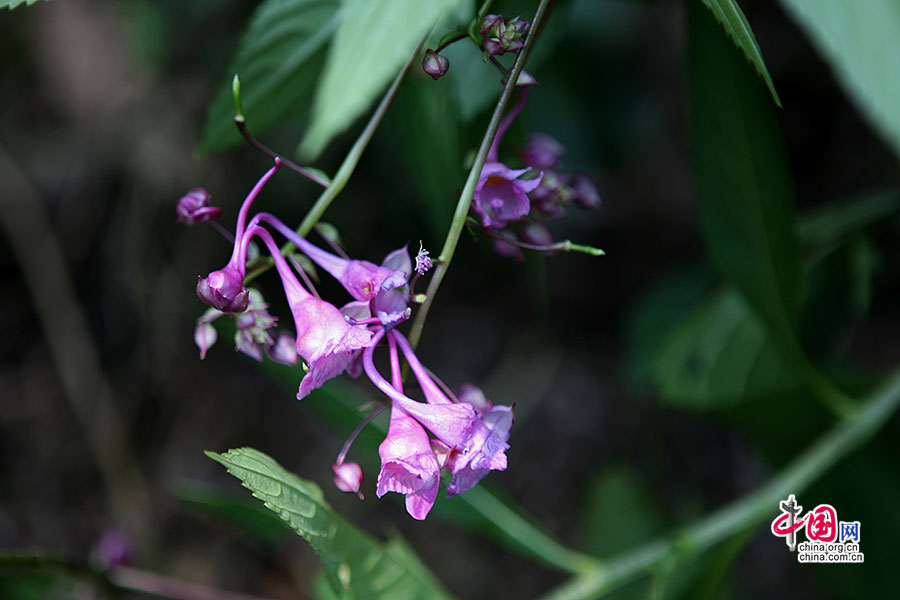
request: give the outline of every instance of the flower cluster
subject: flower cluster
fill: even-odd
[[[227,314],[236,319],[236,349],[260,361],[264,354],[277,361],[292,364],[301,359],[305,370],[296,395],[300,400],[328,380],[345,372],[355,377],[363,372],[388,399],[390,418],[389,432],[380,447],[381,467],[375,491],[380,498],[389,491],[404,494],[409,515],[424,520],[435,501],[443,470],[451,476],[447,491],[450,496],[472,489],[490,470],[505,470],[508,434],[513,422],[512,407],[495,405],[469,390],[457,398],[424,367],[397,326],[410,317],[413,285],[433,265],[428,253],[422,246],[413,262],[405,246],[389,254],[380,264],[337,256],[307,241],[273,215],[262,211],[250,217],[250,207],[267,181],[279,170],[282,161],[276,158],[274,166],[259,180],[243,203],[238,214],[232,256],[226,266],[198,279],[196,295],[211,308],[200,318],[194,336],[202,357],[217,337],[211,322]],[[276,323],[258,290],[245,288],[248,249],[252,238],[258,238],[270,252],[293,318],[296,333],[270,333]],[[289,241],[310,260],[336,279],[352,299],[340,308],[320,297],[302,270],[291,267],[273,238],[273,231]],[[355,433],[341,452],[333,467],[336,485],[340,490],[360,494],[362,471],[358,464],[344,460]],[[405,391],[400,366],[401,353],[409,365],[424,396],[424,402],[411,398]],[[388,349],[391,371],[389,383],[375,367],[374,352],[383,343]]]
[[[499,126],[476,185],[470,210],[480,222],[480,229],[495,239],[494,249],[500,254],[514,258],[522,259],[521,248],[550,252],[556,250],[550,231],[542,220],[562,216],[568,207],[574,204],[584,208],[595,209],[600,206],[600,197],[592,181],[584,174],[570,175],[558,170],[564,149],[558,141],[544,134],[533,134],[521,152],[522,168],[515,169],[498,160],[499,147],[505,133],[527,103],[528,88],[524,87],[516,106],[505,117]]]
[[[524,47],[524,40],[529,28],[529,23],[517,17],[505,20],[500,14],[490,14],[482,18],[480,35],[484,37],[482,45],[486,55],[500,55],[510,52],[515,52]]]

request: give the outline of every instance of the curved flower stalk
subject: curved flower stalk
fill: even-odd
[[[264,186],[279,169],[283,163],[276,157],[274,166],[268,170],[252,189],[242,204],[238,216],[234,237],[235,241],[233,253],[227,265],[221,269],[210,273],[205,277],[198,277],[196,292],[201,301],[214,308],[226,313],[244,312],[249,304],[249,291],[244,287],[243,282],[246,272],[246,249],[241,253],[247,215],[252,204]]]

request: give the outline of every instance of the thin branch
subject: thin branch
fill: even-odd
[[[792,493],[796,494],[802,491],[841,459],[868,439],[887,421],[900,404],[900,370],[896,370],[869,398],[852,418],[841,420],[826,434],[814,443],[767,484],[761,488],[667,538],[655,540],[596,566],[591,572],[575,578],[552,591],[544,600],[579,600],[598,597],[681,555],[686,551],[697,554],[734,535],[760,524],[777,512],[778,503]]]
[[[516,83],[548,12],[548,8],[554,0],[541,0],[534,17],[523,48],[517,57],[509,77],[499,98],[458,202],[454,214],[446,239],[427,289],[425,300],[417,312],[409,337],[410,344],[415,348],[420,340],[427,316],[437,291],[446,273],[464,227],[476,186],[489,151],[503,116],[504,112],[515,89]]]

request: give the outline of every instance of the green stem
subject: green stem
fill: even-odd
[[[511,542],[518,548],[537,560],[551,567],[577,575],[590,573],[597,569],[600,563],[598,559],[566,547],[537,527],[520,515],[483,486],[478,486],[459,496],[459,501],[465,503],[476,512],[488,520]]]
[[[403,80],[422,52],[427,36],[422,38],[399,73],[395,78],[363,130],[344,159],[337,172],[312,206],[296,230],[301,237],[306,237],[322,217],[334,199],[344,188],[351,177],[363,153],[396,95]],[[249,273],[245,279],[245,285],[271,268],[274,263],[270,257],[264,265]],[[287,255],[296,248],[292,243],[286,243],[281,248],[282,255]]]
[[[900,403],[900,370],[896,370],[887,380],[856,412],[855,416],[839,422],[768,483],[755,492],[736,501],[668,538],[656,540],[595,567],[590,572],[570,580],[547,595],[544,600],[578,600],[598,597],[668,561],[688,553],[699,553],[734,535],[759,525],[777,513],[778,502],[792,493],[796,494],[802,491],[843,457],[870,437],[884,424]]]
[[[476,186],[490,148],[506,107],[515,89],[516,83],[538,34],[552,0],[541,0],[534,17],[523,48],[518,55],[494,110],[455,210],[452,222],[427,289],[425,300],[418,311],[411,328],[409,340],[414,349],[420,340],[426,319],[432,302],[449,266],[465,224]]]

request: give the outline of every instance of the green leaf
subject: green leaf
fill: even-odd
[[[789,345],[793,345],[793,325],[800,298],[800,268],[795,238],[793,192],[786,154],[778,130],[773,109],[749,65],[715,22],[711,14],[697,3],[690,1],[687,5],[689,29],[689,58],[692,138],[692,169],[700,224],[713,263],[746,297],[749,303]]]
[[[422,201],[416,204],[427,218],[435,239],[442,237],[450,223],[456,200],[456,193],[460,181],[464,176],[460,138],[459,110],[450,86],[441,81],[436,82],[423,74],[412,73],[395,100],[395,110],[390,119],[390,129],[396,137],[398,167],[402,166],[417,175],[409,178],[409,183],[414,186]]]
[[[781,107],[781,103],[769,73],[765,64],[759,47],[750,25],[736,0],[702,0],[712,13],[733,42],[743,53],[745,57],[754,67],[759,76],[763,79],[776,105]]]
[[[233,75],[238,74],[241,81],[241,99],[248,126],[255,134],[259,134],[286,116],[306,116],[317,77],[324,63],[327,45],[337,25],[340,5],[339,0],[265,0],[256,9],[218,94],[210,109],[199,151],[203,153],[224,149],[239,143],[242,139],[234,124],[234,104],[232,92]]]
[[[0,0],[0,10],[6,8],[12,10],[23,4],[30,6],[36,3],[39,0]]]
[[[398,72],[420,40],[444,13],[454,9],[462,0],[432,0],[425,2],[418,0],[346,0],[338,28],[315,97],[310,126],[297,152],[307,160],[314,159],[335,135],[341,132],[366,110],[372,101]]]
[[[671,329],[656,353],[654,379],[664,402],[684,408],[706,410],[722,408],[795,389],[798,384],[791,372],[778,342],[769,332],[765,323],[747,305],[742,296],[733,289],[729,288],[714,293],[676,326]]]
[[[900,4],[895,0],[867,0],[863,3],[844,0],[780,0],[782,4],[806,33],[833,68],[838,79],[864,114],[896,152],[900,156],[900,113],[897,108],[900,104],[900,79],[897,75],[897,67],[900,63]]]
[[[310,544],[323,563],[329,583],[340,597],[393,598],[445,598],[450,597],[417,560],[412,560],[411,550],[399,548],[397,543],[380,544],[348,523],[328,506],[319,487],[288,472],[270,457],[253,448],[237,448],[222,454],[206,452],[207,456],[220,463],[271,510],[285,521]]]

